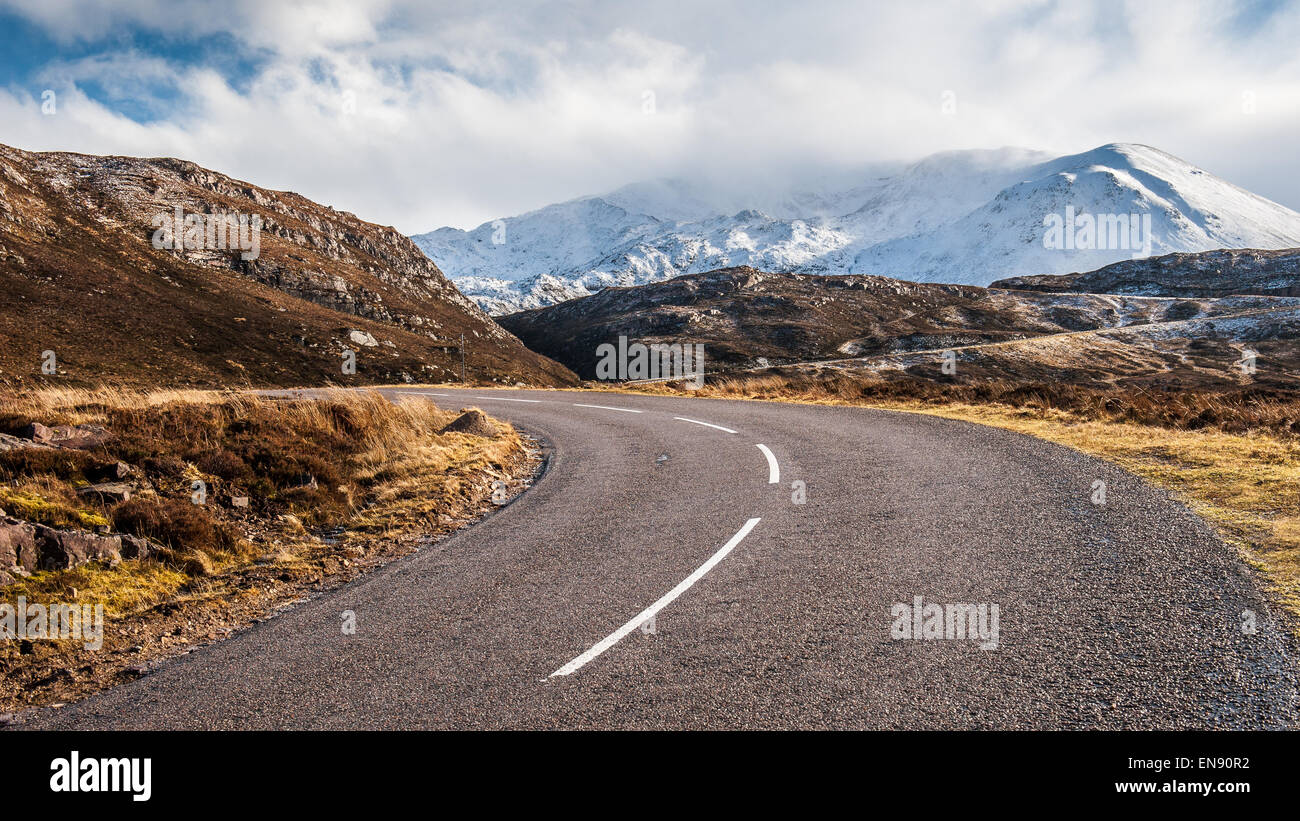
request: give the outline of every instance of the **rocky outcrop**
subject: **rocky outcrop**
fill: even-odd
[[[1177,253],[1135,260],[1126,260],[1085,273],[1015,277],[995,281],[990,287],[1029,291],[1095,293],[1191,298],[1217,298],[1231,295],[1300,296],[1300,249],[1276,250],[1225,249],[1198,253]]]
[[[107,441],[111,434],[103,427],[98,425],[63,425],[47,426],[40,423],[31,423],[19,432],[21,436],[38,446],[45,446],[72,449],[86,449],[96,447]]]
[[[117,461],[89,470],[88,477],[100,482],[121,482],[137,474],[137,469],[120,461]]]
[[[69,569],[91,561],[106,561],[114,565],[122,560],[122,545],[120,536],[99,534],[80,531],[58,530],[37,524],[36,535],[38,547],[38,570],[58,570]]]
[[[103,482],[89,485],[78,489],[78,495],[86,497],[107,505],[123,502],[130,499],[136,488],[135,484],[124,482]]]
[[[151,553],[152,549],[147,542],[131,537],[58,529],[44,525],[25,522],[11,517],[2,517],[0,521],[0,584],[10,583],[18,576],[24,576],[39,570],[69,569],[93,561],[105,561],[114,564],[123,559],[124,537],[132,540],[127,558],[142,557]]]
[[[27,575],[38,567],[39,553],[35,526],[25,522],[4,516],[0,521],[0,584],[9,584],[18,575]]]

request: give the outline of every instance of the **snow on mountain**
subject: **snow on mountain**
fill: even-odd
[[[774,272],[873,274],[922,281],[985,285],[1004,276],[1085,272],[1121,260],[1157,254],[1231,248],[1275,249],[1300,246],[1300,214],[1242,189],[1155,148],[1114,143],[1080,154],[1056,158],[1024,149],[944,152],[905,167],[879,166],[799,186],[718,193],[718,188],[698,180],[663,180],[632,184],[600,197],[585,197],[463,231],[446,227],[412,239],[468,295],[496,314],[552,304],[616,285],[635,285],[742,264]]]

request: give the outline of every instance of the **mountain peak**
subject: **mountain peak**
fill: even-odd
[[[660,180],[626,186],[598,199],[617,204],[608,214],[568,202],[505,221],[505,250],[486,255],[439,231],[412,238],[472,297],[497,312],[536,307],[613,286],[633,285],[743,264],[769,271],[817,274],[869,274],[924,281],[983,285],[1003,277],[1085,271],[1140,255],[1247,247],[1274,249],[1300,246],[1300,213],[1239,188],[1160,149],[1145,144],[1116,142],[1061,157],[1019,147],[941,152],[887,172],[856,173],[776,194],[720,195],[698,180]],[[1051,247],[1044,221],[1069,214],[1110,215],[1111,224],[1148,226],[1150,230],[1105,237],[1099,246],[1093,234],[1065,247]],[[544,292],[537,288],[541,274],[551,277]]]

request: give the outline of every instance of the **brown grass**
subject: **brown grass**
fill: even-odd
[[[1005,406],[1051,413],[1062,413],[1081,421],[1100,420],[1188,430],[1213,429],[1231,433],[1265,432],[1285,436],[1300,435],[1300,392],[1248,386],[1227,391],[1203,391],[1085,387],[1062,382],[1018,383],[1003,381],[942,382],[914,378],[867,380],[846,375],[767,374],[750,377],[723,377],[709,381],[696,395],[807,401],[841,401],[853,404],[899,402],[938,406],[953,404]]]
[[[138,609],[160,603],[216,574],[235,571],[264,556],[265,548],[248,541],[261,535],[275,543],[270,560],[291,563],[321,550],[320,532],[345,526],[368,533],[391,534],[437,517],[460,514],[491,476],[504,475],[522,444],[508,424],[494,440],[437,432],[458,415],[422,398],[407,397],[395,404],[372,392],[332,391],[313,399],[274,399],[232,392],[58,389],[32,392],[4,401],[0,426],[17,430],[28,423],[104,425],[113,435],[108,442],[87,452],[22,450],[0,453],[0,503],[10,514],[62,528],[112,524],[114,530],[149,538],[163,547],[156,560],[123,562],[119,567],[38,573],[7,588],[3,594],[37,600],[76,587],[83,602]],[[74,492],[97,467],[117,461],[134,466],[145,484],[135,497],[107,509],[87,504]],[[207,504],[195,505],[190,496],[195,479],[207,484]],[[232,496],[249,497],[248,509],[230,507]],[[114,580],[112,585],[89,581],[97,571]],[[121,596],[115,586],[132,591]]]
[[[78,514],[75,487],[100,464],[119,459],[133,465],[153,488],[99,513],[121,530],[149,536],[163,546],[155,558],[37,573],[0,589],[0,599],[105,605],[104,648],[92,652],[77,642],[0,642],[0,711],[67,701],[136,676],[143,665],[229,633],[315,591],[327,589],[416,549],[426,540],[459,528],[490,506],[491,482],[520,476],[532,467],[520,438],[509,425],[497,421],[495,438],[439,433],[457,414],[422,398],[406,397],[394,405],[375,393],[333,392],[314,400],[265,399],[247,395],[199,391],[142,393],[64,390],[39,392],[2,401],[0,414],[9,420],[104,425],[116,435],[109,443],[79,458],[55,451],[0,460],[0,485],[9,512],[36,513],[65,526]],[[198,477],[209,483],[209,503],[199,508],[190,502],[190,483]],[[249,508],[227,507],[230,494],[249,494]],[[21,510],[11,501],[30,498],[34,507]]]

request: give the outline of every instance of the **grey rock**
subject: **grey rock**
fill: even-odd
[[[146,538],[128,534],[121,534],[121,554],[123,559],[148,559],[157,555],[162,546]]]
[[[90,561],[101,560],[115,564],[121,560],[122,541],[120,536],[107,536],[78,531],[63,531],[36,524],[36,533],[39,552],[38,567],[43,570],[70,569]]]
[[[111,464],[100,467],[93,471],[92,475],[95,480],[101,482],[119,482],[130,478],[135,472],[134,468],[121,461],[116,461]]]
[[[370,333],[358,330],[349,330],[349,340],[353,343],[365,347],[375,347],[379,344]]]
[[[79,495],[85,497],[93,497],[106,504],[118,503],[128,500],[136,488],[133,484],[121,482],[104,482],[83,487],[78,490]]]
[[[0,570],[12,573],[14,568],[19,568],[28,572],[34,571],[37,567],[39,553],[35,525],[7,517],[0,521]]]

